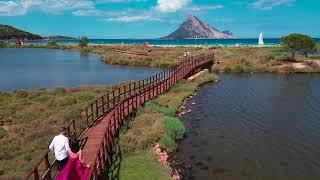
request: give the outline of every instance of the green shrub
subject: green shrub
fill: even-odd
[[[3,41],[0,41],[0,48],[4,48],[7,47],[7,43]]]
[[[58,47],[59,45],[54,41],[49,41],[47,45],[49,47]]]
[[[162,107],[154,102],[146,102],[144,108],[145,106],[145,110],[151,112],[158,112],[166,116],[174,116],[176,114],[176,110],[173,108],[166,107]]]
[[[146,102],[144,106],[145,110],[146,110],[150,112],[159,112],[159,107],[160,109],[159,105],[155,104],[157,103],[151,102]]]
[[[233,69],[234,72],[240,73],[244,72],[244,70],[243,66],[239,65],[236,65]]]
[[[176,110],[172,108],[166,107],[165,108],[161,108],[160,107],[159,112],[166,116],[174,116],[176,114]]]
[[[223,71],[227,73],[231,72],[233,70],[229,67],[224,67]]]
[[[181,121],[178,118],[164,117],[161,120],[161,121],[164,125],[164,129],[167,134],[173,139],[175,140],[178,139],[182,139],[185,132],[185,128]]]
[[[160,142],[161,148],[165,148],[166,150],[170,152],[175,150],[177,146],[176,142],[175,141],[175,140],[168,136],[164,135],[160,138]]]

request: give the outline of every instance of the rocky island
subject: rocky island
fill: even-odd
[[[195,16],[191,15],[188,15],[184,21],[178,28],[178,29],[169,35],[162,38],[160,39],[230,39],[234,38],[234,35],[230,30],[220,31],[208,24],[203,23],[200,19]]]

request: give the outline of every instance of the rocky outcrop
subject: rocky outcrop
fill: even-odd
[[[229,39],[234,38],[234,36],[232,32],[227,30],[222,32],[220,31],[208,24],[205,24],[199,19],[196,16],[188,15],[185,20],[178,28],[178,29],[169,35],[165,37],[161,38],[162,39]]]

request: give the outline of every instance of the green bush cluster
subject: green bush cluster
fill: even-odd
[[[59,45],[54,41],[50,41],[47,43],[47,47],[54,48],[59,48]]]
[[[6,42],[2,41],[0,41],[0,48],[4,48],[7,47],[8,44]]]
[[[182,139],[185,132],[185,128],[181,121],[177,118],[169,117],[165,117],[161,119],[161,121],[164,125],[164,129],[166,132],[172,139],[177,140]]]
[[[177,145],[176,144],[176,140],[183,139],[183,136],[185,132],[185,128],[181,121],[177,118],[171,117],[163,117],[161,120],[164,126],[165,134],[161,136],[160,141],[161,144],[163,148],[167,149],[168,151],[172,151],[176,149]]]

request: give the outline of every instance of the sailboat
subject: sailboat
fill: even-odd
[[[263,46],[264,44],[263,36],[262,31],[259,36],[259,43],[258,41],[259,45],[259,46]]]

